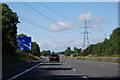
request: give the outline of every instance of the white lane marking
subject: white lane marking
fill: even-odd
[[[49,61],[47,60],[46,60],[41,63],[43,63]]]
[[[82,77],[88,80],[86,76],[84,76]]]
[[[27,72],[28,72],[37,67],[41,64],[42,64],[48,60],[46,60],[42,62],[26,70],[10,78],[7,80],[12,80],[26,73]]]
[[[70,65],[67,66],[70,67]]]
[[[76,70],[74,69],[73,69],[74,71]]]
[[[42,64],[44,63],[39,63]]]
[[[86,76],[83,76],[83,78],[86,78]]]

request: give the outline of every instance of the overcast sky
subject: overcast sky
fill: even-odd
[[[11,2],[13,3],[7,3],[11,9],[15,12],[16,12],[19,17],[20,24],[19,22],[18,27],[18,34],[19,34],[23,33],[32,37],[32,41],[35,41],[40,45],[41,51],[44,50],[59,51],[64,51],[67,47],[71,47],[72,50],[75,46],[78,48],[82,48],[83,44],[83,34],[80,34],[85,30],[81,27],[83,27],[83,21],[86,20],[90,21],[88,24],[89,27],[93,27],[88,29],[89,35],[89,42],[90,44],[94,44],[100,42],[102,42],[105,38],[105,34],[107,34],[106,36],[109,40],[109,36],[116,27],[118,27],[118,7],[117,3],[105,2],[61,2],[48,2],[44,3],[38,2],[31,2],[23,3],[19,2],[15,3]]]

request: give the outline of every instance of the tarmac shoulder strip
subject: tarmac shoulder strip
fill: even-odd
[[[10,78],[7,80],[12,80],[28,72],[39,66],[41,64],[42,64],[48,60],[46,60],[42,62],[26,70]]]

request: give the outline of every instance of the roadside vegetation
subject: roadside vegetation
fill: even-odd
[[[84,56],[90,54],[92,54],[94,56],[101,56],[99,57],[106,56],[107,57],[116,55],[116,56],[120,55],[120,48],[119,50],[120,44],[120,27],[116,28],[115,30],[112,31],[114,32],[110,35],[110,39],[106,39],[102,42],[95,44],[93,44],[89,46],[85,49]]]
[[[120,59],[117,55],[117,57],[96,57],[92,56],[92,54],[85,56],[80,56],[72,57],[68,56],[67,59],[74,60],[82,60],[95,61],[100,61],[105,62],[118,63],[120,64]],[[62,58],[66,59],[65,56]]]
[[[40,56],[40,49],[39,45],[35,42],[32,42],[32,50],[20,51],[17,50],[17,37],[23,37],[28,36],[23,34],[17,35],[17,24],[21,22],[19,22],[19,16],[18,18],[17,13],[13,12],[9,7],[8,5],[3,3],[4,4],[0,4],[0,7],[2,7],[0,11],[2,11],[2,64],[3,66],[7,65],[16,64],[21,62],[32,61],[41,59]]]
[[[47,50],[43,50],[41,53],[41,56],[49,56],[51,51],[49,50],[45,51]],[[53,51],[52,53],[54,53]]]
[[[85,60],[101,61],[110,62],[120,63],[120,58],[119,60],[120,52],[120,48],[119,50],[120,44],[120,27],[119,27],[114,30],[113,31],[111,35],[110,34],[110,39],[106,39],[102,42],[100,42],[96,44],[92,44],[89,46],[88,46],[83,52],[81,48],[79,49],[78,50],[75,46],[73,52],[70,48],[69,46],[65,51],[59,52],[57,53],[60,54],[64,54],[62,55],[67,56],[68,59],[72,59]]]
[[[24,51],[18,50],[16,51],[18,55],[18,58],[22,61],[27,61],[27,62],[36,60],[43,59],[39,56],[42,55],[40,53],[40,49],[39,45],[35,42],[31,42],[32,45],[30,46],[32,47],[31,50],[22,50]],[[21,34],[17,35],[17,37],[28,37],[28,36],[24,34]]]

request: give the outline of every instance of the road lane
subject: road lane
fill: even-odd
[[[62,59],[62,61],[66,62],[68,66],[69,64],[71,67],[76,69],[76,75],[77,73],[80,74],[87,75],[89,77],[118,77],[119,76],[118,73],[118,69],[119,71],[118,66],[120,66],[119,64],[104,62],[100,62],[90,61],[76,60],[70,60]]]
[[[50,64],[47,60],[47,62],[45,62],[33,70],[17,78],[18,79],[23,79],[21,80],[25,79],[30,80],[28,79],[32,80],[31,79],[37,80],[35,79],[40,80],[46,79],[51,80],[51,77],[53,80],[53,78],[57,80],[62,80],[64,78],[73,80],[75,78],[76,80],[83,79],[87,80],[89,78],[97,78],[95,77],[104,78],[117,78],[119,76],[118,73],[118,64],[114,64],[105,62],[97,62],[91,61],[75,60],[70,60],[62,59],[61,58],[60,63],[56,62],[51,62]]]
[[[2,79],[5,80],[10,78],[28,69],[46,60],[47,59],[41,59],[43,60],[39,60],[31,62],[26,62],[12,65],[2,67]]]
[[[73,68],[67,66],[69,65],[65,65],[66,62],[65,62],[61,60],[60,60],[59,64],[58,62],[53,62],[49,63],[48,61],[46,62],[45,62],[38,67],[31,71],[17,78],[20,79],[39,79],[40,80],[48,78],[46,79],[55,78],[56,78],[56,80],[63,78],[63,77],[69,79],[70,78],[71,79],[76,78],[81,79],[79,78],[83,78],[84,75],[79,74],[75,74],[75,70],[74,72]]]

